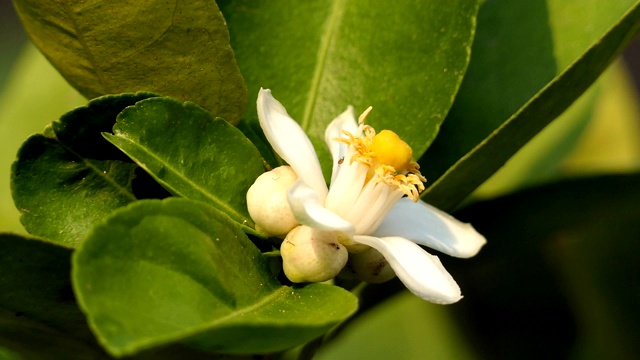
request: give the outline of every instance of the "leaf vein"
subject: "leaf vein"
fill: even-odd
[[[105,78],[101,68],[99,67],[95,58],[87,43],[83,33],[80,30],[77,22],[73,12],[69,4],[69,1],[62,1],[63,6],[75,31],[76,38],[84,50],[85,50],[87,59],[92,66],[93,69],[99,83],[102,87],[102,93],[105,94],[112,93],[106,85]]]
[[[79,159],[92,171],[106,182],[111,185],[122,194],[128,198],[132,201],[136,201],[137,199],[127,188],[123,187],[108,176],[90,161],[88,159],[84,158],[70,148],[61,142],[59,140],[58,142],[64,149],[72,154]]]
[[[102,171],[89,161],[83,158],[83,162],[100,177],[104,179],[107,183],[111,185],[121,193],[127,197],[132,201],[137,201],[138,199],[127,189],[123,187],[112,179],[112,178],[108,176]]]
[[[314,69],[312,80],[307,99],[301,123],[301,127],[306,131],[309,127],[313,110],[315,106],[323,72],[328,55],[331,42],[340,24],[345,5],[345,0],[335,0],[332,7],[328,20],[327,31],[320,44],[316,65]]]
[[[127,137],[120,135],[115,135],[119,138],[127,142],[132,146],[147,154],[167,170],[175,174],[178,179],[190,186],[204,196],[209,199],[218,206],[226,211],[228,215],[244,225],[246,222],[245,216],[237,211],[196,183],[185,177],[183,173],[179,171],[168,163],[155,153],[139,145]],[[181,195],[184,196],[181,191],[177,190],[175,187],[170,185],[156,174],[158,176],[158,180],[173,189]],[[138,164],[151,173],[155,174],[155,172],[151,171],[143,162],[131,155],[130,156],[138,161]]]

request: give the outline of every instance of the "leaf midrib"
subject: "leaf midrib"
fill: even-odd
[[[126,188],[122,186],[115,181],[109,176],[100,169],[93,164],[90,160],[81,156],[63,143],[58,140],[58,142],[64,149],[72,154],[79,159],[92,171],[101,178],[107,183],[113,187],[120,193],[132,201],[136,201],[138,200],[133,193]]]
[[[247,226],[248,219],[243,215],[212,194],[208,192],[200,186],[186,177],[180,172],[166,162],[154,152],[136,143],[126,136],[105,133],[103,134],[109,141],[111,138],[123,140],[135,148],[147,154],[164,167],[166,171],[169,171],[176,175],[178,179],[191,186],[222,209],[227,210],[226,214],[237,222]],[[126,153],[142,167],[151,174],[153,173],[140,159],[126,151]],[[173,189],[176,188],[158,177],[158,181]]]
[[[105,78],[102,70],[97,64],[97,62],[85,39],[84,34],[80,30],[74,14],[68,1],[62,1],[62,4],[77,37],[77,39],[81,46],[85,51],[86,57],[92,67],[97,78],[99,84],[101,85],[103,94],[107,94],[112,93],[107,87],[105,82]]]
[[[154,346],[184,339],[221,326],[240,316],[254,313],[262,307],[280,298],[279,297],[292,289],[285,286],[281,286],[268,295],[256,302],[244,307],[234,309],[228,314],[213,320],[203,322],[201,325],[197,325],[183,332],[171,334],[164,336],[159,336],[154,339],[139,342],[134,344],[113,349],[116,355],[123,355],[132,354],[142,349],[150,348]]]
[[[303,130],[307,131],[309,128],[314,107],[315,107],[317,96],[325,66],[326,61],[328,57],[330,45],[340,24],[346,1],[342,0],[334,0],[328,19],[327,31],[321,41],[318,53],[316,64],[313,73],[312,81],[308,93],[302,118],[300,124]]]

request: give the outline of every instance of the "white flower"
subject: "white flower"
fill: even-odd
[[[261,89],[257,101],[257,110],[261,126],[267,139],[279,156],[290,165],[299,178],[288,192],[288,202],[296,220],[301,224],[320,230],[334,232],[341,243],[348,247],[350,252],[358,252],[363,245],[372,247],[381,253],[407,288],[421,298],[436,303],[446,304],[458,301],[462,296],[457,283],[444,268],[437,257],[429,254],[416,244],[427,246],[452,256],[464,258],[474,256],[487,241],[471,225],[462,223],[445,213],[419,200],[419,192],[424,189],[423,178],[416,163],[411,161],[412,149],[394,133],[388,130],[377,133],[363,122],[370,108],[356,122],[352,106],[330,123],[325,133],[325,139],[333,158],[333,169],[330,189],[326,185],[316,153],[309,139],[301,128],[287,113],[285,109],[271,94],[270,90]]]

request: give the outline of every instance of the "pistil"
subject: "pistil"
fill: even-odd
[[[342,131],[345,136],[333,140],[345,143],[348,147],[344,160],[339,164],[340,168],[337,176],[331,186],[325,203],[326,207],[354,225],[357,234],[370,234],[375,231],[388,212],[402,196],[406,195],[416,202],[419,198],[419,194],[424,188],[423,182],[427,180],[420,174],[418,164],[412,161],[413,152],[410,146],[391,130],[384,130],[377,134],[371,126],[364,124],[364,120],[371,110],[371,106],[359,118],[359,125],[357,133],[353,134],[347,131]]]

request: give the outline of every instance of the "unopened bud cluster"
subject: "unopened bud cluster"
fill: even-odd
[[[288,166],[281,166],[259,176],[246,194],[249,213],[256,225],[256,229],[267,236],[284,238],[280,250],[283,261],[283,269],[287,278],[293,282],[323,282],[336,277],[341,271],[364,281],[375,283],[386,281],[394,277],[394,272],[380,253],[363,245],[351,246],[348,252],[335,232],[318,230],[298,223],[289,205],[287,198],[288,191],[298,178],[294,171]]]

